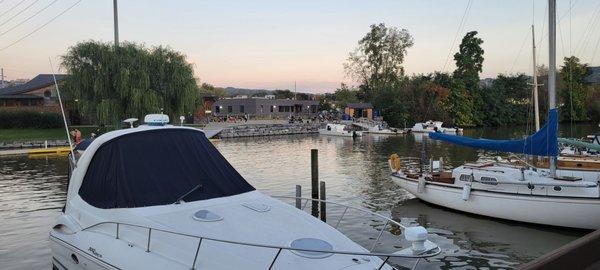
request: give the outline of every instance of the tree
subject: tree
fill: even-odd
[[[294,97],[294,93],[289,90],[285,89],[287,90],[275,90],[274,93],[277,99],[293,99]]]
[[[477,31],[471,31],[464,36],[459,47],[459,51],[453,56],[457,67],[453,74],[454,79],[462,81],[472,101],[473,107],[465,110],[474,112],[473,115],[466,118],[472,119],[473,123],[467,123],[470,125],[477,125],[481,124],[481,115],[475,112],[482,111],[484,110],[482,98],[479,89],[479,74],[482,70],[483,63],[484,59],[483,55],[484,51],[481,47],[483,40],[477,37]],[[468,104],[463,104],[466,106],[471,106]]]
[[[466,88],[465,83],[461,80],[454,78],[451,83],[450,94],[448,98],[446,105],[447,109],[453,117],[454,124],[460,126],[466,127],[471,126],[475,126],[474,113],[474,108],[473,101],[469,93]]]
[[[395,27],[387,27],[384,23],[370,26],[370,31],[358,42],[358,46],[355,51],[351,52],[344,67],[347,74],[362,84],[361,88],[364,92],[366,100],[370,100],[379,91],[384,88],[388,88],[398,80],[404,76],[404,69],[402,65],[407,51],[413,44],[413,38],[406,29],[399,29]]]
[[[184,55],[166,47],[157,47],[150,49],[134,43],[122,43],[120,47],[115,47],[108,43],[92,41],[77,43],[62,58],[62,64],[70,75],[66,80],[64,88],[68,97],[74,101],[74,105],[84,116],[97,121],[98,124],[110,124],[117,123],[122,119],[130,117],[142,118],[145,114],[163,112],[176,119],[181,115],[189,115],[195,111],[199,89],[194,78],[192,65],[187,62]]]
[[[214,96],[220,98],[226,97],[228,95],[224,88],[218,87],[214,87],[213,85],[206,83],[202,83],[200,87],[200,93],[206,95]]]
[[[521,74],[514,76],[498,75],[492,86],[481,93],[486,110],[480,111],[483,115],[485,125],[494,126],[504,126],[512,124],[526,124],[528,120],[531,106],[532,106],[530,97],[531,91],[531,87],[528,83],[529,79],[525,74]]]
[[[339,106],[340,108],[344,108],[349,103],[354,103],[359,102],[358,95],[358,90],[354,88],[349,88],[345,83],[341,83],[340,88],[335,89],[334,96],[335,100]]]
[[[583,121],[588,120],[586,105],[588,93],[588,87],[586,86],[585,79],[589,72],[588,66],[585,64],[581,64],[579,59],[574,56],[564,58],[564,64],[560,70],[560,74],[563,84],[560,90],[561,102],[563,104],[563,108],[561,111],[562,120]]]

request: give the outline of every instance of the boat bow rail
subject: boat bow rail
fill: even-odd
[[[273,196],[274,198],[283,199],[291,199],[305,201],[302,211],[307,206],[309,202],[323,203],[343,207],[343,213],[336,222],[334,228],[337,228],[349,209],[355,210],[373,217],[379,218],[385,221],[385,225],[378,231],[378,236],[375,242],[367,252],[336,250],[328,250],[298,248],[287,246],[273,245],[236,241],[183,233],[141,225],[121,222],[109,221],[96,223],[81,230],[84,231],[90,231],[95,228],[105,225],[115,225],[114,235],[115,239],[120,239],[120,231],[125,227],[133,227],[147,230],[147,234],[145,238],[145,252],[152,252],[152,242],[153,232],[159,232],[175,236],[179,236],[192,238],[198,241],[195,252],[194,258],[190,258],[191,269],[196,269],[197,262],[201,259],[201,248],[203,242],[210,241],[226,244],[260,248],[276,251],[270,263],[265,269],[272,269],[283,251],[307,252],[340,255],[374,257],[379,257],[382,261],[376,269],[384,269],[384,267],[390,260],[395,258],[416,259],[413,269],[417,266],[421,258],[426,258],[435,256],[441,253],[441,248],[433,242],[426,240],[424,242],[425,250],[416,250],[409,248],[390,253],[382,253],[372,252],[380,241],[380,239],[385,229],[390,225],[395,225],[404,230],[411,228],[383,215],[361,208],[330,201],[302,197],[286,196]]]

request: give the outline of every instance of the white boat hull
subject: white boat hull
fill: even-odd
[[[397,184],[418,198],[426,202],[445,207],[465,212],[497,218],[537,224],[586,229],[600,229],[600,199],[588,198],[573,198],[537,196],[522,194],[506,194],[486,191],[472,190],[467,201],[462,199],[463,189],[459,188],[432,184],[427,184],[422,192],[418,192],[418,182],[414,179],[410,179],[400,175],[392,175],[392,180]]]
[[[324,130],[326,129],[319,129],[319,134],[322,135],[335,136],[348,137],[352,137],[354,136],[354,132],[352,131],[343,132]]]

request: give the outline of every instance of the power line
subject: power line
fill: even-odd
[[[79,0],[73,4],[66,9],[49,20],[35,29],[31,32],[17,40],[10,44],[4,47],[0,48],[0,52],[6,49],[23,40],[32,35],[46,26],[71,9],[80,3],[83,0]]]
[[[15,14],[7,20],[2,23],[0,23],[0,27],[4,25],[9,22],[16,17],[21,14],[35,4],[41,0],[35,0],[26,7],[20,11]]]
[[[58,1],[59,0],[54,0],[54,1],[50,3],[29,17],[17,24],[5,31],[1,33],[0,32],[0,36],[2,36],[18,27],[36,16],[45,10]]]
[[[524,39],[517,54],[509,71],[509,74],[512,73],[513,69],[517,62],[520,57],[520,56],[525,45],[531,32],[528,28],[527,34]]]
[[[17,4],[12,7],[8,9],[4,12],[1,15],[0,13],[0,17],[1,17],[6,14],[13,10],[25,1],[26,0],[21,0],[21,1],[17,3]]]
[[[448,63],[456,42],[458,36],[464,27],[465,23],[466,25],[466,20],[467,16],[472,4],[472,0],[469,0],[466,7],[461,19],[459,26],[455,35],[451,46],[448,53],[446,60],[442,69],[442,72],[445,72]]]

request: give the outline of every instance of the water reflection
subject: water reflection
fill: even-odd
[[[425,204],[415,199],[412,195],[396,186],[389,178],[387,159],[393,152],[405,157],[420,157],[423,147],[427,155],[437,158],[443,156],[447,164],[455,166],[467,161],[473,161],[486,154],[481,151],[430,140],[425,136],[416,134],[395,136],[369,135],[359,138],[328,137],[319,135],[229,139],[213,142],[239,172],[254,186],[265,193],[273,195],[294,195],[294,185],[303,185],[305,197],[310,195],[310,149],[319,148],[319,176],[327,185],[328,199],[370,209],[385,215],[389,215],[405,224],[417,222],[429,228],[433,240],[444,248],[443,254],[435,258],[419,263],[419,269],[446,269],[450,268],[469,269],[475,267],[510,268],[539,256],[584,234],[584,232],[527,225],[468,215]],[[3,269],[37,269],[50,267],[50,256],[48,232],[64,204],[67,186],[67,160],[63,158],[30,159],[26,157],[0,157],[0,251],[0,264]],[[340,229],[359,242],[373,243],[384,222],[374,219],[366,219],[359,213],[349,213],[340,224]],[[505,138],[524,135],[525,129],[499,129],[465,130],[465,135],[492,138]],[[382,237],[382,243],[376,247],[376,251],[385,252],[387,247],[401,248],[406,247],[398,228],[388,226]],[[594,132],[596,128],[590,125],[577,127],[579,137]],[[328,212],[328,222],[333,223],[343,210],[331,208]],[[415,262],[399,262],[409,268]]]

